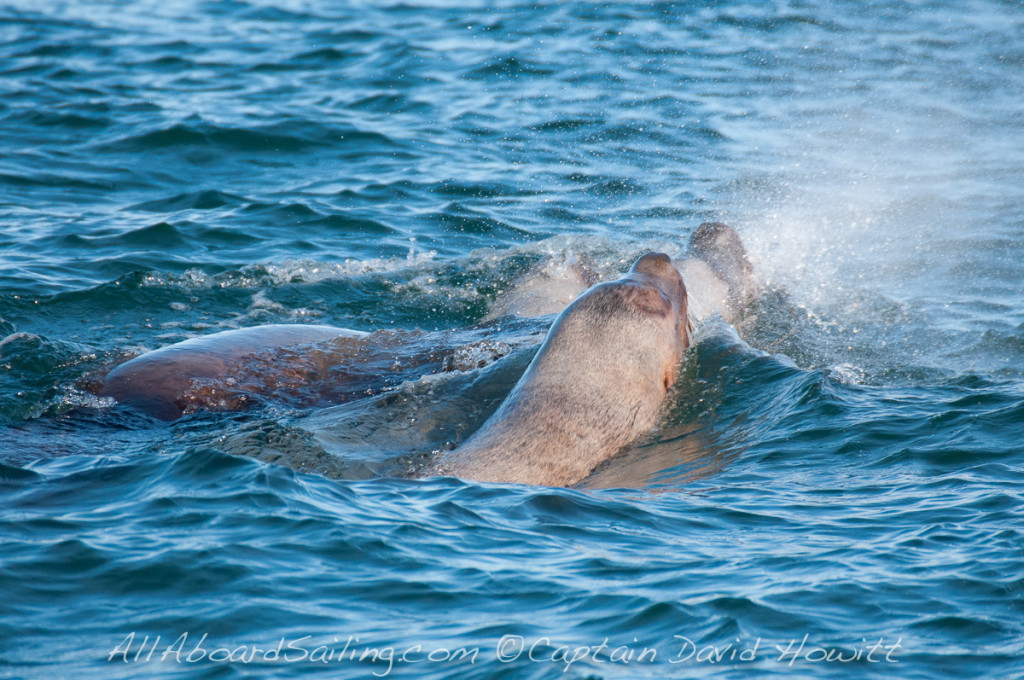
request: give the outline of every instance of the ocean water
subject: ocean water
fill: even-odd
[[[0,676],[22,678],[1024,678],[1024,8],[1010,0],[587,3],[242,1],[14,2],[0,9]],[[732,223],[746,242],[765,291],[748,321],[734,328],[717,319],[700,327],[658,429],[577,489],[484,484],[403,474],[433,451],[463,441],[511,389],[552,318],[482,321],[518,277],[548,261],[584,256],[611,277],[648,249],[680,254],[690,232],[705,219]],[[264,323],[321,323],[374,332],[395,356],[367,370],[370,391],[329,407],[266,398],[239,412],[199,411],[173,423],[152,420],[95,396],[89,386],[122,359],[193,336]],[[406,352],[464,345],[496,349],[450,371],[402,362]]]

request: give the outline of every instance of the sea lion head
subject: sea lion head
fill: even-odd
[[[749,304],[755,295],[755,285],[753,281],[753,268],[747,256],[746,250],[738,234],[732,227],[720,222],[704,222],[690,236],[689,247],[692,256],[705,262],[715,274],[729,286],[729,293],[735,303],[742,305]]]
[[[689,338],[692,328],[688,315],[688,302],[686,286],[678,270],[673,264],[669,256],[663,253],[651,252],[640,257],[631,268],[627,277],[637,279],[655,287],[671,306],[679,326],[679,332],[683,350],[689,346]],[[655,312],[649,303],[647,311]],[[638,301],[633,304],[644,304]]]

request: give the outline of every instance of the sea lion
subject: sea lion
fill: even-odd
[[[691,313],[695,318],[702,320],[716,312],[727,322],[735,324],[756,298],[757,288],[753,269],[739,235],[732,227],[720,222],[704,222],[691,235],[686,259],[680,260],[678,267],[690,293]]]
[[[239,373],[244,359],[282,348],[327,341],[358,341],[368,335],[364,332],[317,325],[281,324],[230,330],[187,340],[140,355],[118,366],[103,379],[98,396],[112,397],[119,402],[160,419],[171,420],[178,418],[188,410],[189,395],[202,381],[235,380],[234,375]]]
[[[594,285],[560,313],[533,361],[497,411],[458,449],[441,455],[428,472],[482,481],[567,486],[583,480],[593,468],[654,427],[664,397],[676,379],[682,355],[689,344],[686,286],[668,256],[660,252],[643,255],[621,279]]]
[[[538,344],[543,335],[535,331],[506,332],[500,342],[490,338],[487,327],[450,331],[380,330],[370,333],[325,325],[275,324],[224,331],[184,341],[137,356],[111,370],[104,378],[83,383],[83,387],[157,419],[171,420],[202,410],[241,410],[256,401],[268,400],[299,408],[334,405],[371,395],[430,373],[470,370],[491,363],[521,346]]]

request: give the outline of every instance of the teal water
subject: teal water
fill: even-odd
[[[0,10],[0,676],[22,678],[416,677],[421,678],[1024,678],[1024,170],[1024,12],[1017,2],[537,3],[169,2],[6,3]],[[695,225],[713,218],[737,227],[768,290],[743,328],[712,321],[698,332],[660,429],[617,459],[587,490],[401,478],[423,455],[466,438],[511,388],[552,318],[480,323],[512,281],[549,257],[585,255],[611,276],[649,248],[679,254]],[[484,367],[439,373],[400,363],[382,368],[372,394],[326,408],[263,400],[244,412],[200,412],[172,423],[157,422],[93,396],[88,385],[123,358],[197,335],[258,324],[310,322],[378,332],[416,349],[489,340],[510,350]]]

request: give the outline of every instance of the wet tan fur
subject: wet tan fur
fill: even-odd
[[[596,285],[579,297],[559,316],[534,360],[497,412],[460,448],[441,457],[433,472],[482,481],[568,486],[581,480],[597,465],[654,427],[665,395],[675,381],[682,354],[687,345],[686,292],[682,280],[666,255],[654,253],[642,257],[622,279]]]

